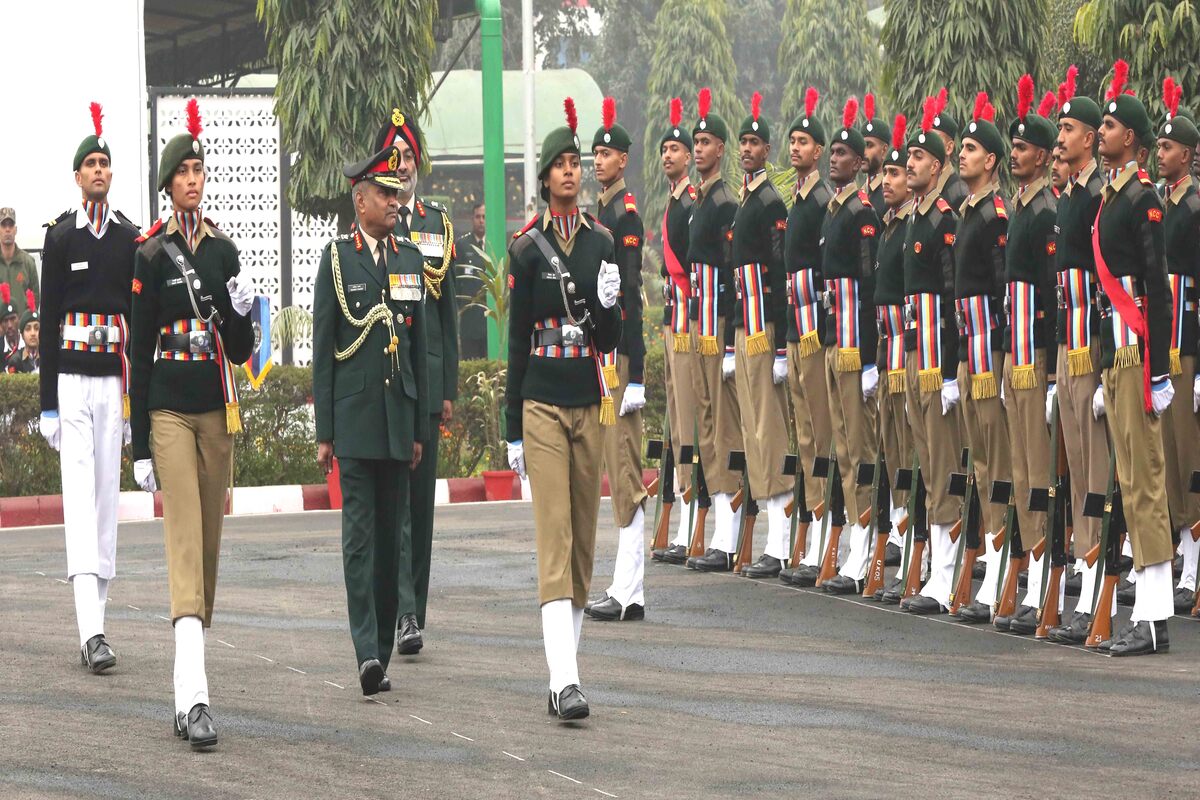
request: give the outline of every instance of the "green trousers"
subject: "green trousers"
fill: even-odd
[[[415,614],[419,628],[425,627],[433,532],[441,417],[440,412],[430,418],[430,441],[424,444],[422,458],[417,468],[408,472],[411,515],[405,540],[407,545],[401,559],[399,575],[399,615]]]
[[[342,520],[342,546],[349,624],[358,664],[376,657],[386,669],[395,639],[398,618],[400,565],[409,523],[409,461],[339,458],[340,480],[343,497]]]

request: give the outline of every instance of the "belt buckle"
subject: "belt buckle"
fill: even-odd
[[[1067,298],[1065,288],[1061,285],[1056,285],[1056,296],[1058,307],[1065,310],[1067,307]]]
[[[200,354],[210,352],[212,348],[211,333],[207,331],[191,331],[188,336],[188,351],[192,354]]]
[[[908,325],[915,323],[915,309],[913,303],[906,303],[903,309],[903,313],[905,324]]]
[[[882,338],[889,336],[886,323],[881,319],[877,319],[876,321],[878,336]]]
[[[955,310],[955,319],[958,329],[964,331],[967,329],[967,321],[965,316],[961,310]]]
[[[1003,310],[1005,315],[1011,315],[1012,297],[1005,295],[1003,302]]]
[[[823,305],[826,310],[832,310],[835,299],[835,292],[832,290],[827,290],[822,293],[822,299]]]
[[[563,346],[583,346],[585,343],[584,331],[580,326],[568,323],[561,326],[560,330],[560,334]]]
[[[108,335],[108,326],[94,326],[88,329],[88,344],[91,346],[106,346],[109,344]]]

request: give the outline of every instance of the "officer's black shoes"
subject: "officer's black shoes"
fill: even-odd
[[[397,650],[400,655],[415,655],[423,648],[423,638],[414,614],[404,614],[401,618],[398,633]]]
[[[1011,618],[1009,626],[1009,632],[1019,635],[1029,635],[1035,633],[1038,625],[1037,618],[1037,609],[1031,606],[1021,605],[1018,609],[1015,615]]]
[[[689,548],[685,545],[671,545],[665,550],[656,550],[652,556],[653,560],[659,560],[664,563],[678,565],[684,564],[688,559],[687,552]]]
[[[379,693],[380,685],[385,675],[381,662],[377,659],[372,658],[364,661],[360,666],[359,673],[360,685],[364,696],[369,696]]]
[[[592,606],[589,613],[592,618],[601,621],[630,621],[643,620],[645,616],[645,610],[643,605],[634,603],[624,607],[614,598],[606,597],[604,601]]]
[[[784,564],[782,560],[768,555],[764,553],[755,563],[742,568],[741,576],[754,579],[769,578],[774,578],[778,576]]]
[[[898,576],[892,582],[880,595],[879,600],[884,604],[895,605],[901,603],[901,596],[904,589],[904,580],[903,576]]]
[[[990,621],[991,617],[991,608],[986,604],[979,602],[973,602],[959,607],[954,617],[959,621],[966,624],[984,624]]]
[[[1136,584],[1124,579],[1118,585],[1116,592],[1116,600],[1118,605],[1131,606],[1134,604],[1136,597]]]
[[[734,554],[710,547],[703,556],[686,559],[688,568],[704,572],[726,572],[732,570]]]
[[[828,593],[841,595],[862,594],[863,582],[840,574],[827,581],[823,582],[821,588]]]
[[[1133,656],[1167,652],[1169,648],[1169,640],[1166,620],[1158,621],[1141,621],[1133,625],[1132,629],[1121,638],[1113,640],[1110,649],[1111,656]]]
[[[791,574],[790,581],[791,585],[802,587],[811,587],[815,585],[820,573],[820,568],[813,565],[799,564]],[[781,570],[780,575],[782,576],[784,570]]]
[[[600,598],[588,602],[584,608],[584,613],[589,615],[591,614],[591,610],[594,606],[602,604],[610,599],[606,591]]]
[[[1078,597],[1081,591],[1083,576],[1081,572],[1076,572],[1066,579],[1064,586],[1065,595],[1068,596]]]
[[[582,719],[589,716],[590,712],[587,700],[578,684],[570,684],[559,692],[550,691],[548,702],[548,713],[565,721]]]
[[[188,713],[178,712],[174,720],[174,729],[175,735],[188,741],[193,749],[203,749],[215,746],[217,742],[217,733],[210,709],[207,704],[197,703]]]
[[[1092,614],[1085,612],[1075,612],[1067,625],[1053,627],[1048,630],[1048,637],[1050,641],[1062,644],[1082,645],[1085,641],[1092,622]]]
[[[1189,616],[1195,603],[1195,591],[1183,587],[1179,587],[1175,589],[1173,598],[1174,604],[1174,610],[1176,614]]]
[[[899,566],[902,561],[902,552],[901,548],[892,542],[887,542],[885,549],[885,566]]]
[[[94,674],[98,674],[114,666],[117,661],[117,657],[105,639],[104,634],[99,634],[90,638],[81,649],[81,664],[86,667]]]
[[[933,615],[946,613],[948,609],[935,599],[922,595],[918,594],[909,599],[908,603],[901,608],[911,614],[920,615]]]
[[[385,674],[379,683],[378,692],[390,692],[392,689],[392,685],[390,679],[390,677]]]

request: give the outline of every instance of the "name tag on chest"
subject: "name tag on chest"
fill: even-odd
[[[165,285],[167,287],[171,287],[180,285],[184,284],[185,280],[183,277],[177,277],[166,280]]]
[[[71,262],[71,271],[78,271],[87,270],[89,267],[89,261],[80,261],[78,262]]]
[[[418,274],[389,274],[389,280],[390,298],[395,301],[404,301],[417,302],[422,300],[423,294],[422,276]]]
[[[414,231],[410,233],[412,241],[417,244],[423,256],[433,258],[441,258],[444,254],[444,234]]]
[[[347,292],[361,292],[366,291],[367,287],[366,283],[359,283],[355,284],[347,284]]]

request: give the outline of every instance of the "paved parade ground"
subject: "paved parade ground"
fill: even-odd
[[[415,660],[394,656],[388,671],[396,689],[372,702],[359,692],[346,615],[336,512],[244,517],[226,521],[214,624],[207,641],[208,677],[220,742],[214,752],[194,753],[171,734],[173,648],[160,523],[123,524],[105,629],[121,661],[108,675],[93,677],[80,667],[71,593],[65,584],[62,528],[17,529],[0,533],[0,599],[4,655],[0,681],[0,798],[430,798],[1027,797],[1196,797],[1199,774],[1200,621],[1172,619],[1170,654],[1121,660],[939,619],[913,618],[890,607],[762,582],[647,563],[647,621],[585,624],[579,670],[594,714],[581,724],[563,725],[546,715],[546,670],[537,608],[531,508],[525,503],[439,507],[426,648]],[[616,533],[604,502],[594,593],[602,591],[612,567]]]

